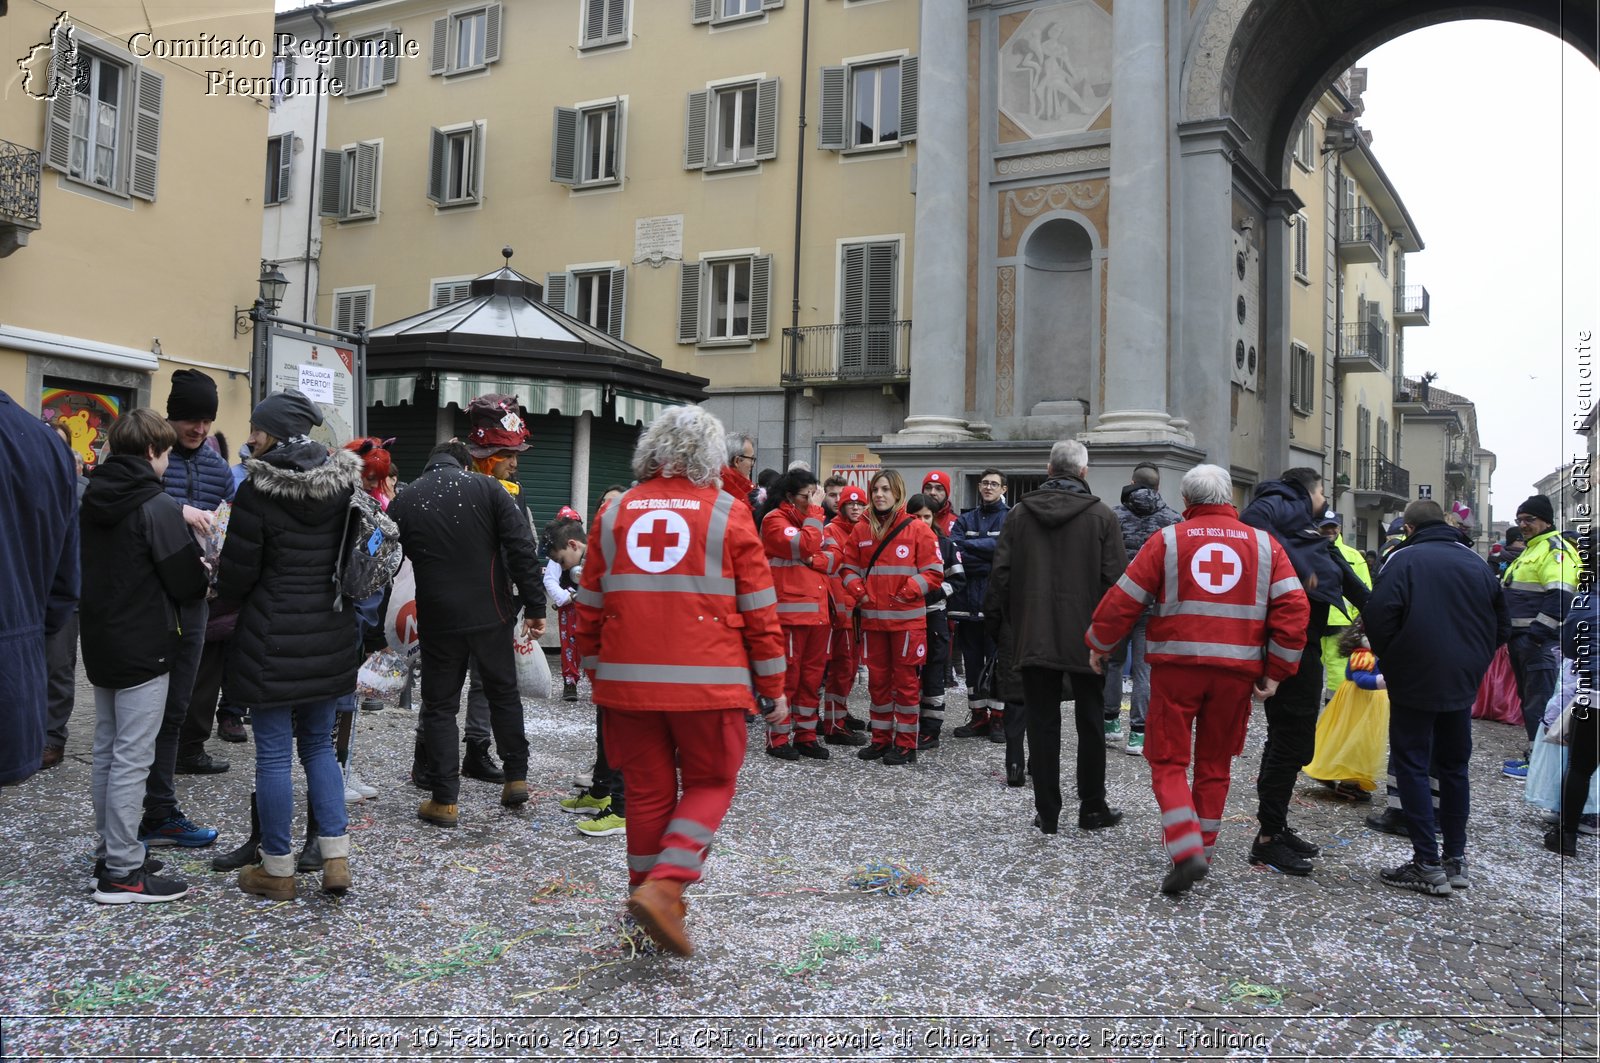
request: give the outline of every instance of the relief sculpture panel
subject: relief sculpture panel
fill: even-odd
[[[1108,12],[1090,0],[1079,0],[1029,12],[1000,48],[1000,106],[1003,116],[1031,137],[1038,138],[1087,131],[1108,107],[1111,93],[1111,20]]]

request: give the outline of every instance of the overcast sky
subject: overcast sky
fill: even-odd
[[[1578,334],[1600,321],[1600,72],[1571,47],[1541,31],[1500,22],[1469,21],[1417,31],[1382,46],[1360,62],[1370,71],[1362,124],[1374,133],[1373,150],[1408,207],[1427,247],[1407,261],[1407,282],[1425,284],[1431,296],[1431,325],[1406,330],[1405,373],[1438,372],[1438,385],[1475,400],[1483,445],[1499,457],[1492,487],[1496,519],[1509,519],[1537,480],[1570,459],[1583,440],[1571,432],[1578,389]]]

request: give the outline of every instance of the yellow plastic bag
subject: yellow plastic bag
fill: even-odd
[[[1312,778],[1333,781],[1352,780],[1369,792],[1377,790],[1377,780],[1382,777],[1386,761],[1390,706],[1386,690],[1366,690],[1346,679],[1323,711],[1316,727],[1314,758],[1303,770]]]

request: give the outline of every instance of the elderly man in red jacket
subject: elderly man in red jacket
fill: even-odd
[[[1150,764],[1152,787],[1161,810],[1165,847],[1174,864],[1160,885],[1163,894],[1181,894],[1207,874],[1230,782],[1231,759],[1242,752],[1253,696],[1267,698],[1298,666],[1310,609],[1307,598],[1284,549],[1269,534],[1241,523],[1231,501],[1233,490],[1229,472],[1215,465],[1199,465],[1183,477],[1184,520],[1150,538],[1099,605],[1086,638],[1096,672],[1148,607],[1147,659],[1151,666],[1151,698],[1147,717],[1145,755]],[[1192,788],[1187,777],[1192,743],[1194,767]]]
[[[680,406],[665,411],[648,427],[635,452],[633,471],[641,482],[604,509],[591,532],[585,568],[577,597],[579,651],[601,714],[606,751],[627,781],[629,804],[626,829],[630,886],[629,911],[657,944],[679,956],[693,953],[684,926],[683,889],[698,879],[711,842],[731,803],[746,748],[745,714],[760,695],[769,723],[781,724],[788,713],[784,697],[785,659],[772,579],[756,529],[733,496],[718,487],[727,444],[721,423],[698,406]]]

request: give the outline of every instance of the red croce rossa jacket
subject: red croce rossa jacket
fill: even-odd
[[[784,693],[785,660],[772,577],[752,522],[734,511],[743,504],[713,485],[697,486],[684,478],[658,475],[638,484],[604,510],[590,533],[588,559],[576,597],[578,646],[584,669],[590,673],[596,705],[631,710],[683,711],[753,707],[753,691],[775,699]]]
[[[862,630],[921,630],[926,623],[925,595],[931,588],[943,585],[943,561],[934,530],[919,519],[909,519],[901,506],[884,522],[885,536],[906,523],[881,552],[868,517],[858,521],[842,546],[841,568],[843,589],[858,602]]]
[[[778,599],[777,612],[781,625],[829,625],[829,601],[827,576],[835,567],[834,555],[827,552],[821,509],[808,506],[803,512],[787,501],[767,514],[761,525],[762,544],[770,567]]]
[[[1151,663],[1214,667],[1280,681],[1295,673],[1305,641],[1310,604],[1285,550],[1268,534],[1243,524],[1230,504],[1190,506],[1181,523],[1164,528],[1145,543],[1120,579],[1101,599],[1084,640],[1092,650],[1107,654],[1127,635],[1146,606],[1151,612],[1147,628],[1146,659]]]

